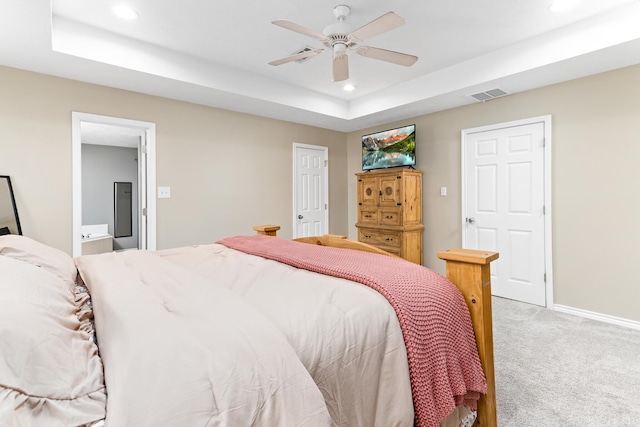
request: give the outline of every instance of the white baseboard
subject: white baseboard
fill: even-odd
[[[640,330],[640,322],[599,313],[576,308],[555,304],[552,308],[556,311],[574,315],[621,326],[637,330]]]

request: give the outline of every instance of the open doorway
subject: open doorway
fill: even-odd
[[[134,248],[156,250],[155,157],[155,124],[120,118],[73,112],[72,117],[73,216],[72,226],[73,256],[115,250],[121,250]],[[129,232],[122,233],[122,206],[130,206],[123,221],[129,225]]]

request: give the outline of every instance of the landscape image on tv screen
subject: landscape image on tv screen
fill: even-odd
[[[362,136],[362,169],[367,170],[407,166],[411,166],[415,165],[415,124]]]

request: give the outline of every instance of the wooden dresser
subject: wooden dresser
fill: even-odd
[[[422,171],[410,169],[386,169],[367,172],[357,173],[358,222],[355,224],[358,229],[358,240],[375,246],[386,251],[418,264],[423,262],[422,239],[424,227],[422,223]]]

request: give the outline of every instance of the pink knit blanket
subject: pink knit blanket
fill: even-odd
[[[402,330],[407,351],[415,414],[415,427],[436,427],[458,405],[465,404],[475,409],[480,393],[486,393],[486,383],[478,353],[468,308],[460,292],[448,279],[429,269],[400,259],[371,253],[306,244],[268,236],[254,235],[230,237],[216,242],[235,250],[273,260],[299,268],[361,283],[374,289],[383,295],[394,308]]]

